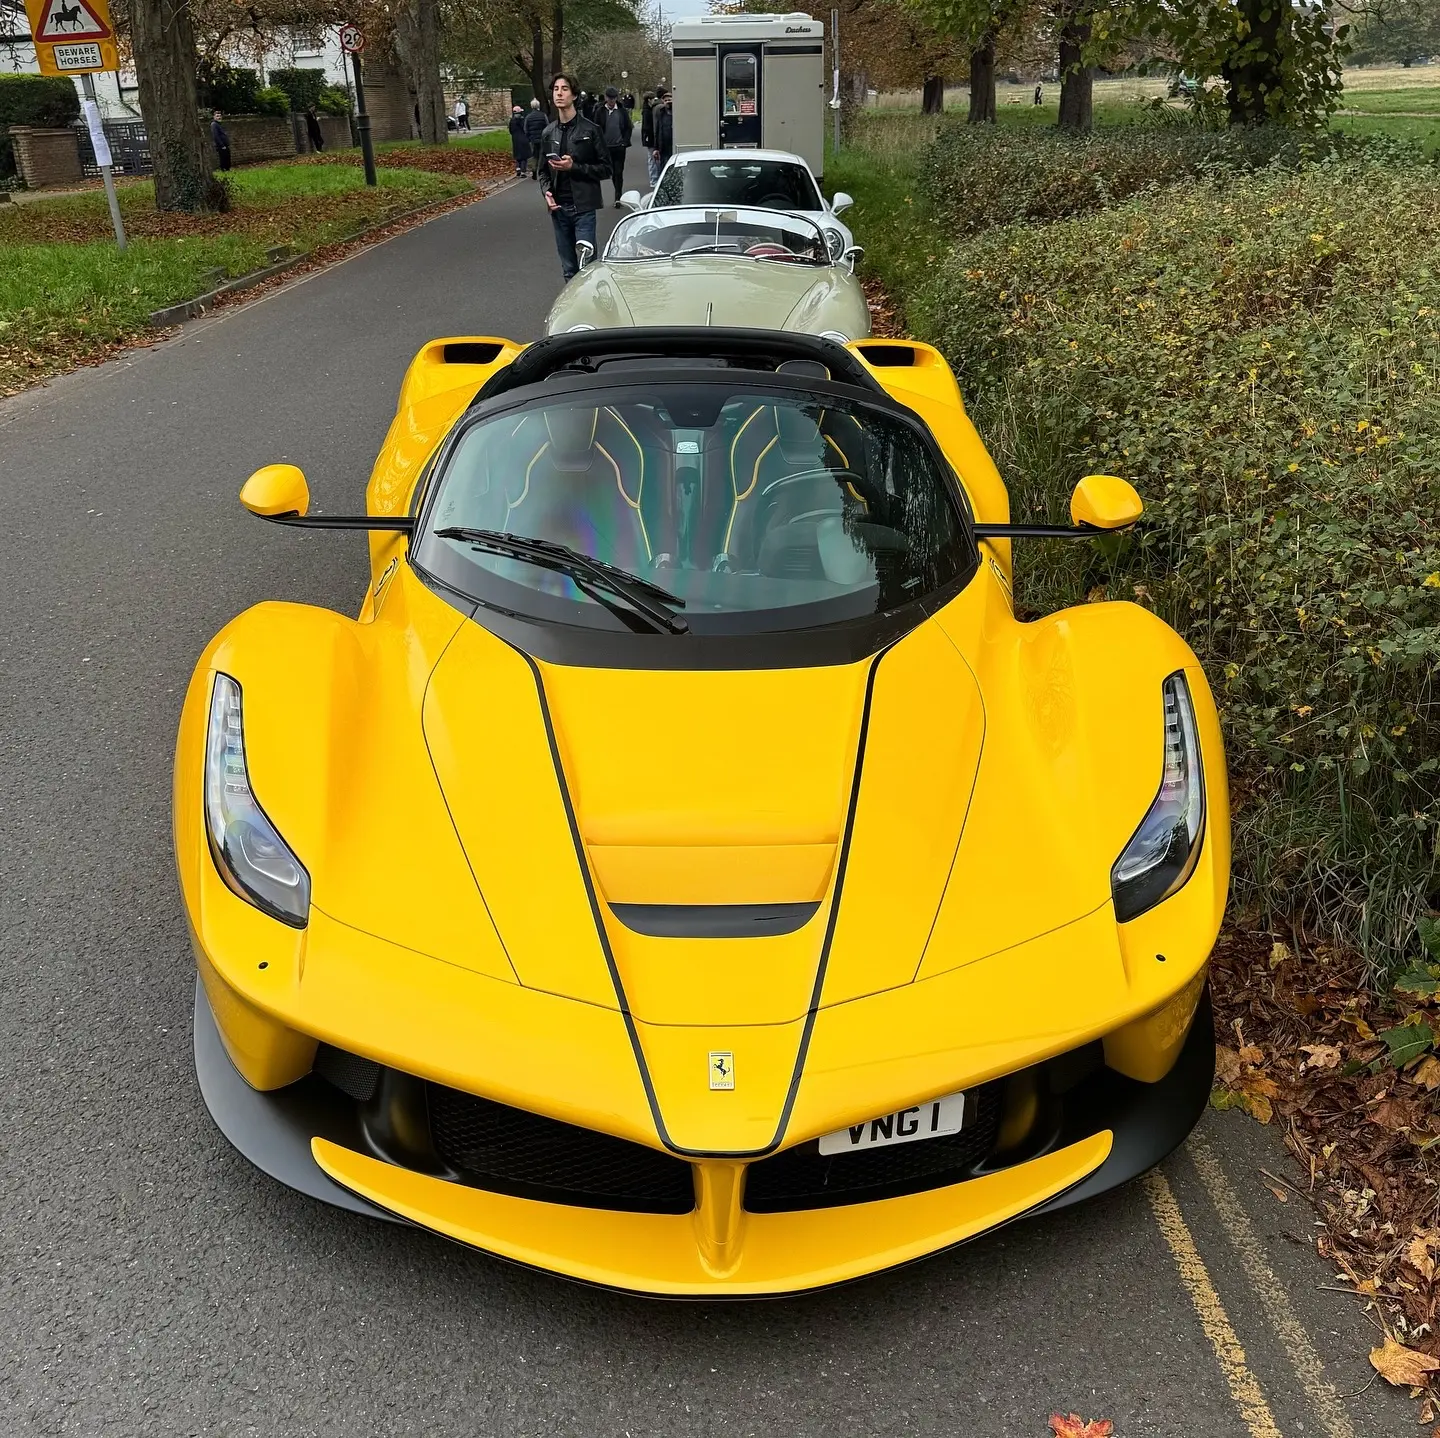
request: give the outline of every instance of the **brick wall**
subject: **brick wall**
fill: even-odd
[[[353,144],[349,119],[343,116],[321,114],[317,116],[325,151],[330,151],[351,148]],[[291,119],[295,152],[302,154],[312,153],[304,114],[293,113]]]
[[[415,101],[402,77],[394,68],[367,67],[363,74],[366,106],[371,118],[371,137],[377,142],[409,139],[415,135],[413,113]]]
[[[222,124],[230,139],[232,161],[237,164],[290,157],[297,152],[289,117],[267,116],[229,116],[222,119]]]
[[[79,184],[82,178],[77,135],[73,128],[48,128],[11,126],[9,132],[14,148],[18,171],[28,189],[39,189]]]

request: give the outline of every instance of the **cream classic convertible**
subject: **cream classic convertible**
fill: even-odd
[[[759,328],[819,334],[843,343],[870,336],[869,308],[853,269],[861,251],[852,247],[833,260],[821,230],[810,219],[771,210],[741,207],[677,206],[638,212],[617,224],[600,262],[587,263],[559,295],[546,320],[546,333],[658,324]]]

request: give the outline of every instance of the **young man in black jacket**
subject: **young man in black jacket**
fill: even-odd
[[[576,241],[587,240],[594,247],[596,240],[596,212],[603,203],[602,182],[611,175],[610,159],[603,136],[595,124],[575,113],[577,90],[572,77],[557,73],[552,83],[552,98],[559,118],[547,127],[542,138],[542,169],[540,185],[552,222],[564,279],[567,283],[578,271]]]
[[[609,156],[615,196],[614,208],[620,208],[626,153],[632,138],[633,122],[630,112],[621,105],[617,87],[610,86],[605,89],[604,103],[595,122],[601,130]]]

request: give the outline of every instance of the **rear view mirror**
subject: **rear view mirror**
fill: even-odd
[[[595,251],[595,246],[588,240],[576,240],[575,249],[578,266],[583,269],[592,261]]]
[[[1136,490],[1122,478],[1106,475],[1088,475],[1080,481],[1073,492],[1070,509],[1072,521],[1077,524],[1104,530],[1122,529],[1138,521],[1143,511],[1143,504]]]
[[[852,273],[865,254],[862,246],[851,246],[845,250],[841,257],[842,263],[846,263]]]
[[[266,518],[290,514],[303,516],[307,513],[309,501],[308,485],[302,470],[296,466],[288,464],[272,464],[253,472],[240,491],[240,502],[252,513]]]
[[[831,212],[837,214],[850,207],[854,204],[853,197],[844,192],[837,192],[830,203]]]
[[[628,190],[620,196],[620,205],[631,213],[637,212],[643,207],[639,190]]]

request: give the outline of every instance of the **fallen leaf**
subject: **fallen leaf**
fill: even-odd
[[[1383,1030],[1379,1036],[1388,1046],[1390,1062],[1398,1069],[1433,1048],[1435,1041],[1434,1031],[1425,1023],[1416,1023]]]
[[[1241,1066],[1239,1055],[1235,1050],[1223,1045],[1216,1045],[1216,1066],[1215,1075],[1217,1083],[1227,1086],[1238,1080]]]
[[[1427,1279],[1433,1278],[1435,1271],[1435,1262],[1430,1252],[1431,1244],[1425,1233],[1417,1233],[1411,1240],[1406,1249],[1406,1261]]]
[[[1264,1062],[1264,1055],[1261,1049],[1253,1045],[1247,1044],[1239,1050],[1238,1056],[1241,1063],[1253,1066],[1258,1066]]]
[[[1074,1412],[1066,1416],[1052,1414],[1048,1421],[1052,1434],[1057,1438],[1110,1438],[1114,1431],[1113,1424],[1110,1420],[1098,1420],[1087,1422]]]
[[[1369,1358],[1372,1365],[1386,1381],[1397,1387],[1424,1387],[1429,1374],[1440,1368],[1440,1360],[1401,1345],[1392,1337],[1387,1337],[1383,1345],[1370,1351]],[[1056,1429],[1057,1434],[1067,1431]]]
[[[1332,1045],[1319,1044],[1315,1045],[1301,1045],[1302,1051],[1309,1056],[1301,1063],[1302,1070],[1330,1069],[1338,1066],[1342,1057],[1340,1048]]]
[[[1279,967],[1291,956],[1291,952],[1287,945],[1277,940],[1272,946],[1270,958],[1270,966],[1272,970]]]
[[[1267,1183],[1266,1186],[1270,1190],[1277,1200],[1283,1203],[1288,1203],[1288,1196],[1282,1188],[1275,1184]]]
[[[1440,1086],[1440,1060],[1433,1055],[1426,1055],[1409,1076],[1428,1091],[1432,1091]]]

